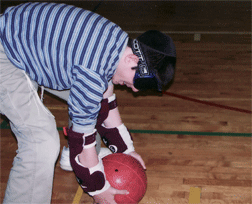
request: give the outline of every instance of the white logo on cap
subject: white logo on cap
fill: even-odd
[[[134,39],[133,41],[133,45],[135,54],[139,57],[140,62],[139,67],[141,77],[143,75],[149,75],[149,72],[148,67],[145,60],[144,56],[141,49],[139,45],[139,43],[137,39]]]
[[[135,51],[139,58],[139,60],[144,61],[145,61],[144,57],[141,51],[138,41],[135,39],[133,40],[133,44]]]

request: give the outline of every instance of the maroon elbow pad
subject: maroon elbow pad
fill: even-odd
[[[96,132],[90,135],[85,137],[84,134],[73,132],[71,127],[67,132],[68,137],[68,141],[70,152],[70,162],[77,179],[78,182],[82,188],[84,192],[88,193],[92,196],[97,194],[101,192],[103,192],[105,186],[107,190],[108,184],[105,177],[103,165],[101,159],[98,164],[98,165],[92,168],[87,168],[82,165],[78,160],[78,156],[82,151],[85,146],[89,146],[91,144],[95,141]]]
[[[106,146],[114,153],[126,153],[126,154],[132,151],[134,151],[133,141],[131,136],[127,128],[123,124],[118,127],[112,128],[106,128],[103,124],[104,120],[108,117],[109,111],[117,107],[117,101],[114,93],[112,96],[107,99],[103,99],[101,103],[101,107],[97,120],[96,128],[102,138],[103,141]]]
[[[96,125],[101,125],[108,116],[109,110],[109,106],[108,99],[103,99],[101,102],[101,108],[99,112],[99,114],[97,118],[97,122]]]
[[[115,97],[115,94],[110,97],[106,99],[103,99],[101,102],[101,108],[99,112],[99,114],[97,118],[97,126],[100,126],[108,116],[110,110],[111,110],[117,107],[117,101]]]
[[[101,136],[104,143],[113,153],[123,153],[127,154],[133,151],[134,151],[133,140],[131,135],[125,125],[123,124],[118,127],[112,128],[107,128],[102,125],[95,127],[98,129],[97,130]]]

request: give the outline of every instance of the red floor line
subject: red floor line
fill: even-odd
[[[163,92],[163,94],[179,98],[190,101],[193,101],[194,102],[203,104],[216,107],[230,110],[244,113],[251,114],[252,114],[252,111],[248,110],[246,110],[238,108],[227,106],[214,103],[200,100],[184,96],[176,94],[169,92]]]

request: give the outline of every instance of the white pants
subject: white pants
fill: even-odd
[[[32,204],[41,203],[50,203],[51,199],[53,178],[55,163],[58,157],[59,151],[59,137],[54,117],[46,107],[42,103],[37,94],[38,85],[27,76],[24,71],[14,66],[8,59],[0,42],[0,113],[5,115],[10,121],[11,128],[17,139],[18,143],[18,148],[16,157],[14,159],[13,166],[10,173],[3,204],[16,203],[17,204],[28,203]],[[57,91],[45,88],[46,91],[66,101],[68,99],[70,91]],[[97,134],[96,139],[97,143],[96,148],[97,154],[99,154],[101,145],[101,139],[99,134]],[[69,126],[71,126],[71,122],[69,119]]]
[[[8,59],[0,43],[0,113],[5,115],[10,121],[11,128],[16,137],[18,144],[18,150],[11,169],[3,203],[28,203],[32,204],[41,203],[50,203],[51,199],[53,179],[55,163],[58,157],[60,144],[59,141],[59,136],[54,117],[47,108],[43,105],[38,96],[37,92],[28,76],[24,72],[13,65]]]

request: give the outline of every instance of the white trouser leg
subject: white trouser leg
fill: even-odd
[[[13,166],[10,173],[3,203],[28,203],[32,204],[41,203],[50,203],[51,199],[55,162],[58,156],[60,146],[58,133],[54,117],[44,106],[39,99],[38,95],[29,78],[23,71],[15,67],[7,58],[0,43],[0,113],[4,114],[10,120],[11,128],[16,137],[18,144],[17,156],[14,159]]]

